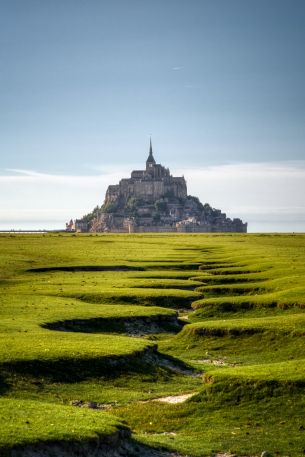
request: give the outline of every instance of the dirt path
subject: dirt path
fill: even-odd
[[[195,393],[181,394],[183,395],[170,396],[162,397],[151,400],[149,401],[157,401],[172,404],[176,404],[185,402],[185,401],[194,396],[199,392],[193,392]]]

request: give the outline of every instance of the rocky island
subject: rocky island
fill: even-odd
[[[198,198],[187,194],[187,185],[184,177],[175,177],[171,175],[169,169],[156,162],[153,155],[152,144],[150,139],[149,153],[144,170],[135,170],[131,172],[131,177],[122,179],[118,184],[108,186],[104,202],[101,207],[97,207],[90,213],[81,218],[66,224],[66,230],[71,231],[94,232],[131,232],[232,232],[247,232],[247,224],[238,218],[230,219],[221,210],[212,208],[208,203],[202,204]]]

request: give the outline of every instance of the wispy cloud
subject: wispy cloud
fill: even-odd
[[[173,71],[179,71],[184,69],[184,66],[175,66],[171,68]]]
[[[183,86],[187,89],[198,89],[202,88],[202,85],[200,84],[190,83],[188,83]]]
[[[4,170],[10,173],[19,175],[34,176],[39,176],[42,174],[32,170],[18,169],[12,168],[8,168]]]

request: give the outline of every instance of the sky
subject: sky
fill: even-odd
[[[132,169],[143,169],[148,153],[149,136],[152,135],[155,160],[171,169],[172,175],[185,175],[189,193],[234,217],[240,217],[249,223],[249,231],[305,231],[305,0],[81,0],[0,0],[0,229],[39,228],[63,228],[67,219],[80,217],[102,203],[107,186],[129,176]]]

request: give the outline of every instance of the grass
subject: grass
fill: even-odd
[[[259,455],[266,449],[274,455],[302,455],[304,451],[304,396],[300,394],[283,394],[278,397],[272,396],[267,402],[259,396],[240,403],[218,396],[216,401],[208,401],[206,397],[188,402],[182,405],[173,406],[169,405],[156,405],[153,409],[143,405],[136,405],[134,409],[129,408],[121,409],[120,413],[138,434],[138,439],[146,443],[164,446],[174,451],[178,449],[180,453],[199,457],[225,451],[239,455]],[[247,390],[234,389],[234,395],[243,394]],[[163,435],[165,429],[171,434]],[[266,395],[271,393],[265,390]],[[231,384],[231,388],[236,387]]]
[[[118,419],[107,414],[86,409],[76,408],[73,409],[66,406],[29,400],[25,400],[2,398],[0,401],[0,410],[1,420],[7,425],[1,429],[0,440],[0,448],[3,452],[13,446],[18,446],[42,442],[63,441],[97,440],[99,438],[113,434],[122,427],[122,423]]]
[[[0,235],[0,369],[0,453],[24,444],[56,441],[85,442],[114,433],[125,423],[133,432],[136,439],[151,446],[160,445],[170,450],[194,456],[231,452],[240,455],[259,455],[266,449],[275,455],[300,456],[305,452],[304,410],[305,362],[304,336],[305,332],[305,235],[188,234],[76,235],[54,233],[46,235]],[[197,394],[183,404],[170,405],[149,401],[159,397],[191,392]],[[112,408],[108,411],[96,411],[70,406],[73,400],[94,401]],[[198,371],[197,378],[178,368],[182,362]],[[178,312],[184,320],[185,327],[173,326]],[[137,335],[137,330],[150,327],[153,333]],[[57,418],[50,423],[48,416]]]

